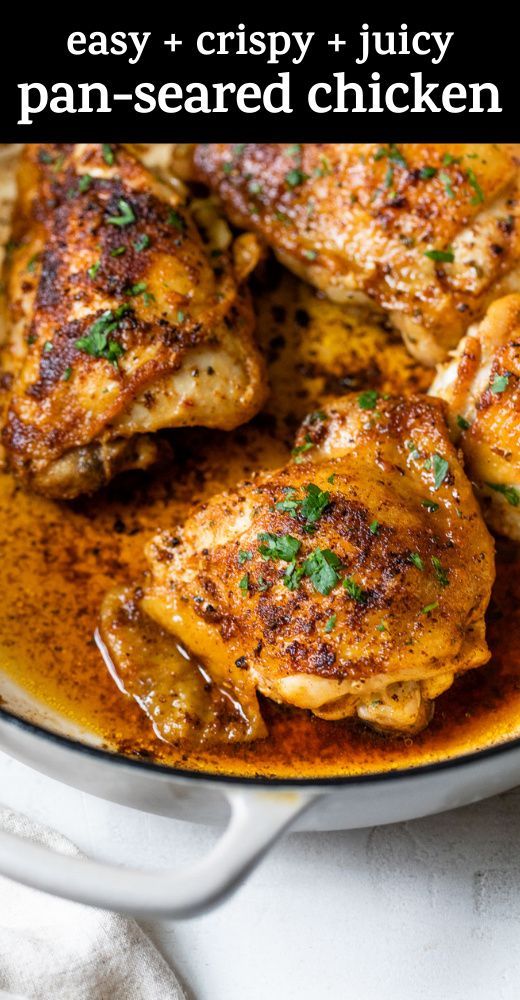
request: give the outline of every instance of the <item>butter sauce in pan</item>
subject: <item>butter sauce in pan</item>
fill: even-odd
[[[262,413],[249,425],[231,433],[183,430],[167,435],[174,458],[152,472],[125,474],[99,494],[63,504],[25,493],[7,474],[0,477],[0,656],[4,671],[47,705],[95,733],[109,749],[178,766],[233,774],[293,776],[330,776],[391,769],[435,761],[516,735],[520,730],[520,618],[520,552],[510,543],[498,543],[497,579],[488,615],[488,641],[493,654],[489,665],[466,674],[438,699],[430,727],[416,736],[384,736],[351,719],[334,722],[259,699],[267,736],[259,739],[203,744],[195,738],[177,739],[163,724],[168,714],[168,684],[151,675],[147,689],[153,692],[145,713],[135,699],[115,685],[94,639],[103,597],[115,585],[129,585],[145,570],[144,547],[157,528],[181,523],[192,503],[233,485],[257,469],[275,468],[287,460],[296,426],[306,414],[341,392],[372,387],[384,392],[425,391],[432,376],[408,355],[398,336],[386,330],[383,317],[363,315],[332,304],[298,280],[268,264],[254,284],[260,344],[267,356],[272,393]],[[226,711],[216,690],[212,694],[216,713]]]

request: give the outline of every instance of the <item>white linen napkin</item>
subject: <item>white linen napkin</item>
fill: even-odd
[[[144,933],[132,919],[56,898],[0,877],[0,997],[16,1000],[185,1000],[185,995],[172,971]],[[6,808],[0,808],[0,828],[48,846],[64,854],[79,854],[78,850],[64,837]]]

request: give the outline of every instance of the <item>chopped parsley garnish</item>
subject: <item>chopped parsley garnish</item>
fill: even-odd
[[[460,414],[456,417],[458,427],[462,430],[466,430],[470,428],[471,425],[469,421]]]
[[[434,602],[423,607],[422,610],[422,614],[427,615],[432,611],[438,608],[438,602]]]
[[[305,453],[309,451],[314,445],[314,443],[311,438],[308,432],[305,436],[303,444],[294,448],[291,453],[295,460],[297,464],[303,462]]]
[[[335,478],[335,474],[333,473],[328,477],[327,478],[327,482],[331,483],[329,484],[334,484]]]
[[[454,252],[451,250],[445,250],[447,251],[431,249],[424,252],[424,255],[433,261],[438,262],[452,263],[454,260]]]
[[[112,166],[115,162],[116,159],[114,151],[109,143],[102,143],[102,153],[104,161],[107,165]]]
[[[144,293],[147,289],[147,282],[140,282],[135,284],[129,289],[126,292],[127,295],[133,297],[138,296]]]
[[[421,500],[421,505],[431,512],[436,512],[439,508],[439,504],[433,501],[428,499]]]
[[[72,367],[68,366],[64,371],[62,376],[62,380],[65,381],[69,381],[72,373]]]
[[[434,475],[434,489],[437,490],[441,487],[449,471],[449,465],[448,461],[444,459],[435,452],[432,457],[431,463]]]
[[[341,566],[341,561],[330,549],[316,549],[305,561],[303,565],[303,574],[308,577],[316,590],[320,593],[326,596],[330,593],[339,580],[339,576],[337,571]]]
[[[402,167],[406,168],[407,164],[406,160],[398,148],[394,143],[390,143],[387,147],[380,147],[374,155],[374,160],[378,161],[381,159],[386,158],[398,163]]]
[[[98,260],[92,265],[88,268],[87,273],[90,278],[93,279],[95,278],[100,268],[101,264],[101,260]]]
[[[283,560],[289,562],[293,562],[301,547],[301,542],[297,539],[290,535],[278,535],[268,532],[263,532],[258,535],[259,542],[263,543],[259,546],[259,552],[264,558],[272,560]]]
[[[443,165],[448,166],[454,164],[460,163],[460,157],[455,157],[449,153],[445,153],[442,160]]]
[[[470,201],[473,206],[480,204],[484,201],[484,195],[479,183],[473,170],[468,168],[467,174],[467,178],[470,185],[474,190],[475,194]]]
[[[431,561],[434,568],[436,577],[439,583],[443,587],[449,586],[449,579],[447,573],[442,566],[441,562],[436,556],[432,556]]]
[[[132,224],[136,221],[136,217],[132,207],[126,200],[120,199],[118,202],[118,207],[120,212],[120,216],[109,216],[106,221],[110,224],[122,227]]]
[[[238,554],[238,561],[240,565],[242,565],[247,562],[251,560],[253,556],[252,552],[248,550],[240,550]]]
[[[298,168],[294,168],[288,172],[285,176],[285,182],[289,188],[294,188],[302,184],[306,180],[308,179],[308,175]]]
[[[297,566],[296,562],[292,561],[288,566],[283,579],[283,583],[290,591],[294,591],[298,589],[301,579],[304,574],[304,570],[303,566]]]
[[[416,568],[422,572],[424,571],[424,564],[419,554],[417,553],[411,553],[409,556],[409,560]]]
[[[448,198],[453,199],[455,196],[452,186],[452,182],[450,176],[444,171],[440,171],[439,178],[442,182],[444,186],[446,194]]]
[[[43,346],[43,350],[48,353],[52,351],[53,349],[53,345],[51,341],[45,341]]]
[[[513,486],[488,482],[486,482],[486,486],[495,491],[502,494],[510,505],[516,507],[520,505],[520,491]]]
[[[133,245],[135,250],[139,253],[150,246],[150,239],[148,235],[144,233],[135,240]]]
[[[429,179],[435,176],[438,170],[434,167],[428,166],[424,166],[426,167],[421,168],[419,172],[419,179]]]
[[[92,178],[89,174],[85,174],[80,177],[78,184],[78,189],[79,193],[84,193],[88,191],[92,182]]]
[[[325,632],[328,633],[332,632],[336,624],[337,620],[337,615],[333,614],[327,621],[325,627]]]
[[[184,231],[186,227],[186,223],[182,217],[178,212],[173,209],[170,209],[168,217],[168,224],[179,230],[180,232]]]
[[[32,256],[29,260],[27,264],[26,269],[29,273],[34,273],[35,269],[37,263],[39,258],[39,254],[37,253]]]
[[[283,151],[283,155],[287,157],[295,157],[301,155],[302,149],[302,144],[292,144]]]
[[[180,324],[181,323],[183,322],[185,318],[185,314],[183,310],[178,310],[177,313],[177,320]]]
[[[45,164],[49,164],[53,163],[53,159],[52,155],[45,150],[41,149],[38,154],[38,158],[39,162]]]
[[[120,356],[124,353],[123,347],[117,342],[109,339],[110,334],[116,329],[125,313],[129,311],[129,306],[121,306],[116,311],[108,310],[103,313],[101,317],[92,324],[84,337],[76,341],[76,348],[93,357],[107,360],[116,367]]]
[[[495,394],[501,394],[507,389],[509,381],[509,375],[495,375],[494,379],[490,386],[491,392]]]
[[[329,504],[330,500],[330,493],[322,490],[312,482],[305,487],[306,493],[306,498],[301,502],[300,514],[308,524],[314,524],[322,515]]]
[[[115,257],[122,256],[126,251],[126,247],[124,246],[120,246],[110,251],[110,256]]]
[[[383,632],[387,631],[387,626],[386,622],[383,621],[376,625],[376,630],[379,632]]]
[[[378,394],[376,390],[368,390],[358,395],[358,403],[359,407],[363,410],[371,410],[375,409],[377,402],[378,398]]]
[[[348,577],[343,580],[343,585],[349,596],[356,601],[360,603],[364,603],[366,599],[366,594],[362,587],[354,581],[353,577]]]
[[[370,524],[369,528],[370,532],[374,535],[377,535],[379,531],[380,524],[378,520],[374,518],[374,521]]]
[[[262,592],[266,591],[271,585],[270,583],[266,581],[264,577],[260,575],[258,578],[257,585],[258,589]]]
[[[318,255],[316,251],[311,249],[307,249],[303,251],[303,254],[308,260],[312,261],[316,260]]]
[[[246,591],[249,589],[249,575],[246,573],[240,580],[238,585],[241,590]]]

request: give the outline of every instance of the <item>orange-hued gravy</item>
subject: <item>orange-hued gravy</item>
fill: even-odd
[[[385,392],[427,389],[431,376],[408,357],[397,335],[385,331],[380,319],[368,321],[328,302],[295,279],[269,270],[256,290],[260,341],[268,358],[272,393],[265,410],[252,424],[232,434],[178,430],[169,437],[174,457],[169,465],[155,471],[119,477],[105,492],[70,503],[57,503],[24,493],[8,475],[0,475],[0,661],[3,671],[42,702],[96,735],[108,748],[178,766],[247,775],[326,776],[384,770],[430,762],[520,734],[520,552],[511,545],[499,545],[498,576],[488,618],[492,663],[467,674],[439,699],[429,728],[414,738],[381,736],[354,720],[330,722],[262,700],[262,711],[269,733],[266,739],[202,749],[189,741],[170,744],[156,737],[151,723],[135,701],[116,686],[93,639],[103,596],[113,586],[136,581],[145,568],[143,548],[157,527],[173,527],[185,517],[191,503],[237,482],[256,469],[275,467],[286,461],[297,422],[330,394],[372,386]]]

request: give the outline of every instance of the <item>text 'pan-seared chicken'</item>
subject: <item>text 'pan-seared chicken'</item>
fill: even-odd
[[[243,281],[254,257],[254,247],[238,240],[231,252],[204,239],[178,191],[155,178],[126,147],[106,144],[28,145],[22,158],[11,252],[7,272],[8,332],[2,360],[2,382],[5,392],[3,443],[8,465],[30,488],[54,497],[71,497],[99,486],[121,468],[145,467],[156,459],[157,447],[150,433],[162,428],[196,425],[231,429],[253,417],[264,397],[263,367],[252,338],[253,312]]]
[[[412,354],[430,366],[444,359],[470,325],[499,294],[520,289],[520,209],[518,164],[513,148],[488,144],[334,144],[200,144],[193,149],[179,148],[176,159],[179,172],[205,182],[220,195],[227,213],[238,226],[255,230],[272,246],[283,263],[335,299],[347,302],[368,296],[391,314],[392,321],[401,331]]]
[[[390,400],[370,391],[345,397],[308,418],[298,436],[293,461],[280,471],[261,476],[196,508],[182,528],[161,531],[147,548],[151,575],[138,592],[139,612],[149,616],[195,657],[215,683],[244,691],[253,687],[275,701],[310,710],[326,720],[356,715],[380,730],[417,731],[429,722],[433,699],[451,685],[457,674],[487,662],[484,617],[494,577],[494,547],[449,436],[440,401],[417,396]],[[122,656],[105,616],[105,637],[119,663]],[[134,620],[137,613],[130,603],[126,619]]]
[[[520,295],[514,294],[500,299],[491,306],[481,323],[471,328],[461,342],[452,361],[441,367],[431,387],[432,394],[444,398],[448,404],[453,436],[464,452],[467,471],[477,488],[485,518],[494,530],[520,542]]]

